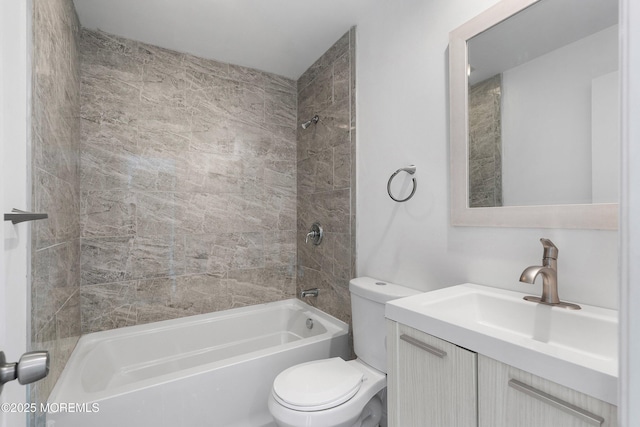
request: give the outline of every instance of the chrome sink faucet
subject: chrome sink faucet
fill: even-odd
[[[558,294],[557,269],[557,260],[559,251],[552,241],[542,237],[540,240],[544,248],[543,257],[541,266],[531,266],[526,268],[522,273],[520,277],[520,282],[533,284],[538,276],[542,276],[543,283],[542,284],[543,288],[541,297],[528,296],[524,297],[525,300],[548,305],[571,309],[581,309],[579,305],[564,302],[560,301]]]

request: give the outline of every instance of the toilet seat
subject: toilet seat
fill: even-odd
[[[336,358],[320,360],[297,365],[287,369],[280,373],[273,383],[272,394],[274,399],[280,404],[290,409],[306,412],[326,410],[338,406],[349,400],[357,393],[361,386],[364,378],[363,372],[337,356]]]

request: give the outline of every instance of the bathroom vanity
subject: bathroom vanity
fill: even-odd
[[[390,427],[433,426],[477,427],[592,426],[613,427],[617,425],[617,317],[615,311],[586,306],[581,310],[569,310],[532,303],[522,299],[523,294],[471,284],[465,284],[394,301],[387,304],[388,374],[388,423]]]
[[[466,427],[477,426],[477,402],[478,398],[477,381],[477,354],[448,342],[396,322],[387,320],[387,332],[388,370],[387,375],[388,399],[388,427],[431,426],[453,426]]]

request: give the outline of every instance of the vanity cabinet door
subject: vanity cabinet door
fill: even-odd
[[[615,427],[617,423],[617,410],[615,406],[528,373],[479,354],[478,364],[479,408],[479,427]]]
[[[477,427],[477,357],[475,353],[393,321],[387,321],[388,357],[388,427]]]

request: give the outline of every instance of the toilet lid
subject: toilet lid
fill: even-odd
[[[363,380],[363,373],[340,358],[336,357],[302,364],[286,369],[277,376],[273,385],[273,396],[280,404],[291,409],[302,411],[316,411],[335,407],[351,399],[358,392]]]

